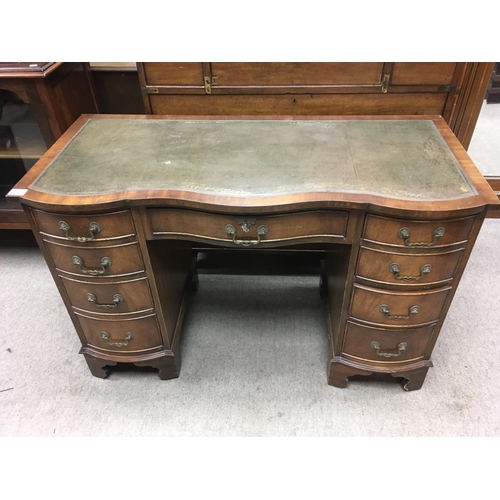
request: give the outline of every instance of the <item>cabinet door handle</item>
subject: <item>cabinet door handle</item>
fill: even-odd
[[[106,309],[116,308],[119,304],[120,303],[124,301],[124,297],[119,294],[115,294],[113,297],[113,303],[109,304],[102,304],[97,302],[97,299],[95,295],[91,293],[87,293],[87,299],[88,301],[93,303],[96,307]]]
[[[444,235],[445,231],[444,227],[439,227],[434,230],[433,235],[433,240],[430,242],[417,242],[413,243],[409,241],[410,237],[410,231],[408,227],[404,227],[399,230],[398,237],[404,240],[404,244],[409,247],[429,247],[435,245],[438,238],[440,238]]]
[[[376,341],[371,342],[371,346],[376,352],[379,356],[388,358],[393,357],[397,357],[401,355],[402,351],[406,350],[407,346],[407,342],[402,342],[397,345],[395,349],[388,349],[380,350],[380,343]]]
[[[257,239],[248,239],[240,240],[236,239],[236,227],[228,223],[225,228],[226,234],[232,237],[232,242],[238,245],[245,246],[258,245],[261,241],[261,236],[264,236],[268,234],[268,227],[264,225],[260,225],[257,229]],[[242,226],[244,231],[248,233],[248,229],[246,225]]]
[[[427,274],[431,273],[432,267],[430,264],[426,264],[422,267],[420,271],[420,275],[416,276],[410,276],[400,275],[400,265],[397,263],[392,263],[389,268],[390,272],[393,273],[394,277],[399,280],[406,281],[418,281]]]
[[[72,258],[73,264],[79,267],[79,269],[82,273],[92,275],[92,276],[101,275],[105,273],[108,267],[110,267],[112,263],[110,257],[103,257],[101,260],[101,267],[96,269],[97,268],[86,268],[82,258],[78,256],[73,256]]]
[[[59,221],[59,228],[65,232],[65,235],[68,240],[80,242],[88,242],[94,240],[96,233],[98,233],[102,230],[98,223],[94,222],[90,222],[89,229],[90,237],[78,236],[72,236],[69,234],[71,230],[70,225],[64,221]]]
[[[410,319],[412,315],[416,315],[419,311],[419,307],[418,305],[414,305],[409,308],[409,315],[407,316],[390,315],[390,308],[387,304],[382,304],[379,309],[379,311],[383,314],[384,314],[387,319],[398,320],[403,320]]]
[[[123,341],[116,341],[110,340],[109,334],[107,332],[103,331],[101,333],[102,340],[103,338],[107,343],[109,345],[120,348],[120,347],[124,347],[128,346],[130,341],[134,339],[134,334],[130,332],[127,332]]]

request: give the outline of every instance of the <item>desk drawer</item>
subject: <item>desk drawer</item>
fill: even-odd
[[[372,215],[368,215],[366,219],[363,238],[368,241],[399,247],[408,248],[416,248],[424,251],[429,248],[435,248],[467,242],[475,218],[471,217],[462,219],[441,221],[412,221],[386,218]]]
[[[139,352],[156,348],[161,347],[162,342],[156,318],[156,314],[135,319],[127,320],[105,320],[92,318],[75,313],[83,330],[85,338],[90,346],[97,348],[103,351],[112,351],[118,353],[123,353]]]
[[[194,211],[173,209],[148,209],[149,225],[154,236],[173,235],[229,244],[234,243],[244,246],[248,246],[259,243],[277,243],[303,239],[311,242],[316,238],[330,238],[339,240],[344,238],[347,230],[348,213],[343,211],[316,211],[275,215],[255,216],[221,215]]]
[[[74,242],[78,244],[88,243],[94,241],[103,241],[113,239],[126,237],[135,235],[135,230],[130,211],[127,210],[118,212],[103,214],[77,215],[57,214],[31,209],[32,213],[40,232],[45,235],[49,235],[56,238]]]
[[[360,325],[348,322],[344,344],[342,351],[347,355],[363,360],[374,361],[385,363],[398,363],[417,360],[424,357],[429,342],[434,328],[434,325],[414,329],[388,330]]]
[[[109,314],[118,314],[144,311],[153,308],[153,303],[147,278],[134,279],[126,281],[118,281],[109,283],[97,282],[91,282],[72,279],[65,276],[60,276],[64,287],[68,293],[72,306],[94,313]]]
[[[122,245],[87,248],[75,246],[68,246],[56,243],[45,241],[48,250],[54,262],[57,269],[75,275],[91,277],[103,277],[125,275],[141,272],[144,268],[139,246],[136,242]]]
[[[351,308],[351,317],[371,323],[394,326],[400,326],[424,324],[438,321],[445,301],[451,287],[415,292],[395,292],[370,288],[355,284]]]
[[[378,283],[395,285],[410,286],[436,284],[443,284],[452,279],[463,250],[460,249],[442,253],[412,254],[392,253],[361,247],[356,275],[361,278]]]

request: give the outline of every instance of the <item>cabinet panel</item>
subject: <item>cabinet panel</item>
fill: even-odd
[[[457,66],[456,62],[446,63],[394,63],[391,81],[391,85],[447,85],[451,83]]]
[[[157,62],[148,62],[143,64],[144,71],[147,85],[184,85],[188,86],[193,85],[203,85],[202,63],[179,63]]]
[[[381,83],[383,63],[295,63],[211,63],[213,86],[278,86],[311,85],[377,85]]]
[[[395,114],[442,114],[447,97],[447,93],[383,94],[342,94],[239,95],[150,95],[149,97],[153,114],[198,115],[318,115]]]

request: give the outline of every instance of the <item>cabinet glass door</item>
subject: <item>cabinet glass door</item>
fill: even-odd
[[[6,223],[15,223],[19,215],[20,206],[14,203],[6,201],[5,196],[10,190],[36,162],[46,151],[47,147],[43,138],[32,109],[30,105],[26,103],[14,92],[0,88],[0,211],[6,211],[2,217]]]

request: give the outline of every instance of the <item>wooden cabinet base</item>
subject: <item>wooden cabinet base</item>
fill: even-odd
[[[126,362],[131,363],[137,366],[149,366],[159,370],[158,376],[162,380],[167,380],[179,377],[180,369],[180,354],[178,348],[176,353],[169,351],[164,351],[154,356],[138,358],[125,359],[116,357],[110,358],[97,357],[89,350],[82,348],[81,352],[84,356],[91,372],[96,377],[106,379],[111,370],[108,368],[115,366],[120,362]]]
[[[341,357],[333,357],[328,364],[328,384],[340,388],[347,388],[348,384],[348,378],[355,376],[369,376],[378,373],[391,375],[393,378],[402,379],[402,386],[405,391],[419,390],[422,386],[429,368],[433,366],[430,360],[423,361],[410,366],[398,367],[399,368],[389,367],[377,367],[369,365],[359,365]]]

